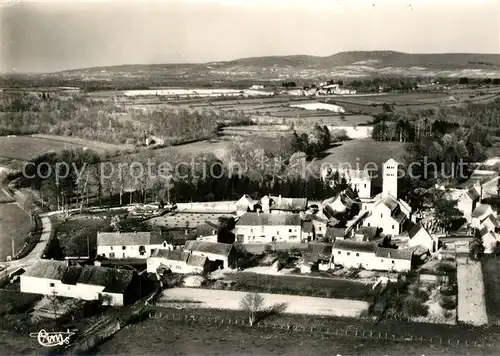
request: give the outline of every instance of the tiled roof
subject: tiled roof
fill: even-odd
[[[151,240],[151,233],[149,232],[98,232],[97,241],[97,246],[120,246],[143,245],[149,245]]]
[[[467,195],[473,200],[479,199],[480,195],[476,188],[474,186],[467,191]]]
[[[25,276],[48,279],[61,280],[66,272],[68,268],[68,263],[63,261],[45,260],[38,260],[35,264],[28,268],[26,272],[23,275]]]
[[[162,230],[161,238],[162,242],[164,241],[172,245],[184,245],[186,241],[190,240],[194,240],[196,237],[196,230],[191,229],[187,231],[186,235],[186,229],[176,228],[178,229],[168,229]]]
[[[400,225],[403,222],[406,217],[406,215],[399,209],[398,209],[394,211],[393,212],[391,215],[395,221],[397,221]]]
[[[80,275],[83,268],[80,266],[70,266],[67,270],[61,280],[63,284],[76,285]]]
[[[358,252],[375,253],[377,246],[375,243],[369,242],[360,242],[348,240],[336,240],[333,245],[333,249],[349,251]]]
[[[408,230],[408,234],[410,239],[411,239],[417,235],[417,233],[424,227],[419,223],[414,223],[410,221],[409,223]]]
[[[292,213],[288,214],[282,214],[260,213],[247,212],[241,216],[236,225],[243,226],[296,226],[301,225],[301,220],[299,214]]]
[[[207,257],[203,256],[190,255],[187,260],[186,263],[191,266],[204,267],[207,261]]]
[[[325,233],[325,237],[330,238],[342,237],[341,238],[345,237],[346,232],[346,228],[341,228],[328,226]]]
[[[105,287],[104,292],[113,293],[123,293],[131,282],[135,271],[128,270],[96,266],[84,266],[76,283]]]
[[[478,204],[472,213],[472,217],[476,217],[477,218],[482,216],[489,212],[487,211],[492,211],[491,206],[487,204]]]
[[[308,199],[306,198],[287,198],[283,197],[269,196],[270,204],[271,204],[270,208],[271,210],[294,211],[303,211],[307,209],[307,205]]]
[[[393,197],[388,195],[389,196],[385,196],[376,204],[383,204],[387,206],[391,211],[398,207],[399,205],[398,201]]]
[[[376,250],[376,257],[389,258],[403,260],[411,260],[413,255],[413,249],[398,249],[386,248],[378,247]]]
[[[190,254],[189,252],[185,252],[181,250],[158,249],[154,249],[151,255],[151,257],[163,258],[168,260],[177,261],[186,261]]]
[[[330,243],[325,243],[315,242],[313,243],[309,243],[306,252],[305,251],[306,258],[305,258],[307,262],[316,262],[320,259],[327,259],[331,258],[332,252],[332,244]]]
[[[232,248],[232,244],[228,244],[215,242],[203,241],[195,240],[197,241],[188,241],[184,247],[184,251],[188,250],[192,252],[194,251],[198,252],[216,254],[226,256],[230,254]]]
[[[362,226],[364,227],[360,227],[356,232],[356,234],[360,234],[362,235],[370,241],[375,239],[378,236],[379,232],[379,228],[377,227],[372,226],[368,227],[369,226]]]
[[[496,227],[500,226],[499,225],[498,221],[494,214],[491,214],[486,217],[486,218],[481,221],[481,224],[483,224],[488,220]]]

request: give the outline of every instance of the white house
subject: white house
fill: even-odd
[[[306,251],[304,254],[304,260],[301,266],[301,273],[309,273],[313,268],[317,268],[320,271],[327,271],[333,267],[332,258],[332,243],[327,243],[316,242],[312,243],[309,243]]]
[[[76,298],[84,300],[98,300],[104,297],[110,298],[105,303],[116,306],[122,306],[131,301],[132,287],[132,283],[136,272],[128,270],[94,266],[70,266],[65,262],[49,260],[39,260],[34,264],[24,274],[20,276],[20,292],[47,295],[53,295],[70,298]]]
[[[262,211],[265,213],[277,213],[284,214],[295,213],[299,213],[307,210],[308,198],[287,198],[279,196],[271,196],[267,195],[261,199]]]
[[[447,191],[446,196],[448,199],[457,201],[457,207],[463,214],[468,223],[472,223],[472,213],[480,199],[480,195],[476,187],[473,187],[469,189],[451,189]]]
[[[363,226],[373,226],[381,228],[384,234],[393,236],[401,234],[403,232],[405,224],[410,215],[411,209],[406,203],[399,199],[394,198],[392,195],[386,195],[374,205],[363,222]]]
[[[156,273],[160,267],[165,267],[176,273],[193,274],[201,274],[207,270],[208,259],[204,256],[193,255],[189,252],[179,250],[159,249],[155,249],[152,254],[147,260],[147,271],[150,273]]]
[[[335,183],[334,178],[335,174],[338,173],[339,179],[345,178],[348,185],[357,193],[360,198],[368,198],[372,196],[372,180],[370,175],[367,170],[350,169],[342,169],[329,166],[322,167],[321,178],[326,182],[330,182],[333,187]]]
[[[500,242],[500,238],[498,234],[493,231],[490,231],[487,227],[483,227],[480,231],[480,236],[481,234],[482,241],[484,248],[484,253],[487,254],[491,254],[494,250],[498,242]]]
[[[477,204],[471,215],[471,226],[475,228],[480,228],[481,222],[487,218],[494,213],[492,207],[488,204]]]
[[[347,268],[362,268],[368,270],[375,270],[401,272],[411,270],[413,261],[413,250],[409,249],[403,250],[379,247],[375,242],[359,242],[347,240],[338,240],[333,243],[332,254],[334,265],[340,265]]]
[[[252,199],[249,195],[245,194],[236,202],[237,215],[241,215],[247,212],[252,211],[252,212],[256,210],[256,209],[260,207],[260,205],[259,201]]]
[[[98,232],[97,239],[97,256],[113,259],[145,259],[149,257],[153,249],[163,248],[166,247],[166,242],[161,240],[161,238],[148,232]]]
[[[185,252],[189,252],[193,256],[198,256],[205,257],[214,264],[218,264],[218,267],[227,268],[231,265],[235,258],[235,251],[232,244],[221,243],[215,242],[197,240],[195,241],[187,241],[183,250]]]
[[[418,246],[422,246],[429,250],[432,253],[437,251],[439,239],[435,235],[431,235],[420,223],[411,223],[408,230],[409,240],[409,246],[412,247]]]
[[[240,217],[235,226],[234,233],[236,237],[236,241],[240,243],[268,243],[277,241],[300,242],[302,236],[302,232],[300,215],[292,213],[284,214],[260,213],[253,213],[249,212]]]

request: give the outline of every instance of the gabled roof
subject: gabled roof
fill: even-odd
[[[197,252],[208,253],[226,256],[229,256],[232,248],[232,244],[228,244],[215,242],[203,241],[198,240],[194,241],[189,241],[185,244],[184,251],[188,250],[192,252],[196,251]]]
[[[356,252],[375,253],[375,252],[377,248],[377,244],[370,242],[360,242],[348,240],[336,240],[333,245],[333,249],[339,250],[343,250],[347,251]]]
[[[360,234],[370,241],[371,241],[377,238],[379,234],[380,230],[378,227],[370,226],[371,227],[366,226],[362,226],[354,233],[359,234]]]
[[[491,214],[489,215],[481,221],[481,225],[482,225],[487,221],[489,221],[496,227],[500,226],[497,219],[494,214]]]
[[[196,237],[196,230],[191,229],[187,231],[186,235],[186,229],[168,229],[166,230],[162,230],[161,239],[169,244],[174,245],[184,245],[186,241],[190,240],[194,240]]]
[[[252,199],[249,195],[245,194],[237,201],[237,203],[236,204],[238,208],[245,208],[245,210],[248,206],[252,206],[259,203],[259,201],[257,200]]]
[[[401,164],[395,160],[395,159],[391,157],[389,160],[384,163],[384,165],[392,165],[397,166]]]
[[[325,237],[330,238],[342,237],[341,238],[345,237],[347,228],[342,228],[327,226],[326,232],[325,233]]]
[[[189,252],[185,252],[181,250],[158,249],[157,249],[153,249],[151,256],[153,258],[162,258],[173,261],[181,261],[185,262],[189,256],[190,254]]]
[[[61,280],[68,269],[68,263],[63,261],[47,260],[38,260],[37,262],[27,269],[23,276],[57,280]]]
[[[419,231],[420,231],[425,228],[419,223],[414,223],[410,221],[409,223],[408,230],[408,234],[410,239],[411,239],[417,235]]]
[[[400,209],[396,209],[398,210],[394,210],[391,214],[392,218],[398,223],[400,224],[405,220],[406,216]]]
[[[151,241],[151,232],[98,232],[97,239],[97,246],[120,246],[143,245],[149,245]]]
[[[389,195],[385,196],[380,200],[380,201],[376,203],[376,207],[377,206],[380,204],[382,204],[388,207],[391,211],[395,209],[395,208],[399,206],[399,204],[398,200],[393,197]]]
[[[123,293],[130,284],[134,275],[134,271],[129,270],[95,266],[84,266],[76,283],[82,284],[105,287],[103,292],[114,293]]]
[[[404,260],[410,260],[412,259],[414,250],[412,249],[398,249],[386,248],[378,247],[375,254],[377,257]]]
[[[287,198],[279,196],[280,197],[273,196],[269,196],[269,201],[271,205],[270,210],[294,211],[305,211],[307,208],[308,198]]]
[[[477,191],[476,187],[472,187],[467,191],[467,195],[473,200],[475,200],[479,198],[480,196],[479,192]]]
[[[65,273],[61,280],[63,284],[76,285],[83,268],[80,266],[70,266]]]
[[[286,214],[282,214],[260,213],[247,212],[240,217],[236,224],[238,226],[300,226],[301,222],[300,215],[294,213]]]
[[[315,242],[313,243],[309,243],[307,249],[305,253],[305,258],[307,262],[316,262],[320,259],[330,259],[332,254],[332,243],[325,243]]]
[[[186,263],[191,266],[204,267],[207,262],[207,257],[204,256],[190,255],[187,260]]]
[[[472,213],[472,217],[478,218],[483,216],[489,212],[492,213],[492,209],[490,205],[488,204],[478,204]]]

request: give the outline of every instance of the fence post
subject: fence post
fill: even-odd
[[[314,332],[314,328],[315,327],[311,326],[311,332]]]
[[[356,338],[358,335],[358,331],[356,329],[355,334]]]

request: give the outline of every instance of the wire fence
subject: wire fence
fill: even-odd
[[[443,338],[438,336],[432,337],[428,337],[408,335],[396,335],[392,333],[361,330],[354,330],[350,328],[337,329],[335,328],[308,326],[289,324],[274,322],[261,321],[251,326],[255,328],[262,328],[274,330],[279,330],[302,333],[319,333],[333,336],[342,337],[392,341],[401,342],[414,342],[438,345],[460,345],[466,347],[490,347],[495,345],[485,341]],[[212,317],[212,316],[178,314],[172,313],[164,313],[160,311],[149,311],[149,318],[156,319],[162,319],[169,321],[215,325],[229,325],[251,327],[247,319],[239,318]]]

